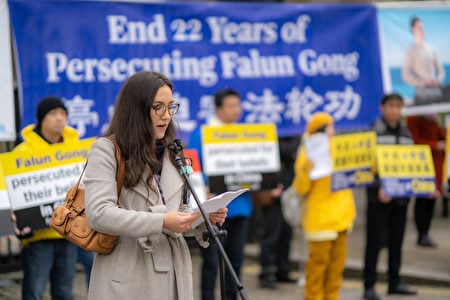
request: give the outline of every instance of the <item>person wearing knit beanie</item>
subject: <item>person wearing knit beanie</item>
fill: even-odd
[[[313,134],[318,132],[325,127],[329,125],[333,125],[334,121],[331,115],[325,112],[318,112],[312,115],[312,116],[308,121],[306,130],[309,135]]]
[[[12,211],[11,219],[15,222],[14,229],[16,236],[22,241],[22,253],[23,277],[21,287],[22,299],[43,299],[47,285],[51,286],[49,293],[51,299],[72,299],[73,283],[75,279],[77,259],[79,258],[78,247],[65,239],[50,227],[34,226],[40,220],[45,223],[45,215],[38,206],[27,207],[26,211],[20,210]],[[77,130],[67,125],[68,117],[68,111],[61,98],[53,96],[46,96],[41,99],[36,107],[36,122],[26,125],[21,131],[22,142],[14,148],[12,152],[21,157],[27,157],[32,154],[46,157],[53,153],[51,157],[61,150],[52,149],[51,144],[65,145],[64,149],[76,149],[79,139]],[[53,192],[38,194],[39,201],[56,205]],[[44,188],[49,191],[58,190],[58,182],[47,181]],[[50,171],[49,167],[41,166],[39,162],[35,167],[37,172],[43,174]],[[65,167],[62,165],[54,165],[53,167]],[[92,253],[90,263],[94,262]],[[43,159],[41,163],[49,160]],[[63,168],[57,170],[63,172]]]
[[[61,108],[65,110],[66,114],[68,113],[67,109],[64,103],[61,98],[54,96],[49,96],[40,100],[37,107],[36,114],[37,119],[37,123],[36,127],[40,130],[42,121],[50,110],[57,108]]]

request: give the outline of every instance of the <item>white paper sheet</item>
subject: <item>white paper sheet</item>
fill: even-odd
[[[313,180],[328,176],[332,174],[332,164],[330,152],[330,143],[328,135],[325,133],[317,133],[305,139],[305,146],[307,154],[308,159],[314,164],[314,166],[309,175],[310,179],[314,179]]]
[[[246,188],[245,189],[241,189],[236,191],[228,191],[209,199],[201,204],[206,213],[210,213],[215,212],[219,209],[227,206],[231,201],[250,189]],[[202,215],[197,221],[192,224],[193,229],[194,228],[203,222],[204,219]],[[198,207],[193,209],[193,213],[200,211]]]

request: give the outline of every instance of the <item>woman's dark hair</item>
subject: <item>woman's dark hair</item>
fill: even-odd
[[[114,113],[109,127],[105,136],[114,136],[120,148],[123,157],[126,163],[125,168],[125,174],[124,186],[128,188],[133,187],[137,185],[146,167],[150,167],[151,171],[145,181],[150,188],[152,186],[151,181],[160,168],[161,164],[156,155],[157,142],[154,131],[150,115],[152,106],[157,92],[161,87],[167,86],[173,91],[173,86],[170,80],[165,76],[157,72],[149,71],[142,71],[133,75],[125,82],[120,91],[116,101]],[[175,130],[172,120],[169,124],[162,141],[163,145],[167,145],[175,139]],[[170,156],[173,164],[173,155]]]

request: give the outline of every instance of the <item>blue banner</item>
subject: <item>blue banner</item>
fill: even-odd
[[[337,130],[366,129],[377,116],[382,89],[381,69],[376,8],[370,4],[297,4],[275,3],[268,4],[211,2],[167,3],[124,3],[108,1],[40,1],[13,0],[8,2],[17,52],[17,64],[20,68],[21,93],[23,104],[22,127],[35,121],[35,107],[40,98],[49,94],[62,96],[69,110],[69,124],[77,128],[82,137],[100,136],[110,121],[116,96],[123,82],[132,74],[141,70],[156,70],[166,75],[174,82],[174,100],[182,105],[175,119],[182,131],[182,139],[187,140],[192,131],[214,113],[213,95],[216,90],[226,87],[236,89],[241,95],[244,113],[242,121],[249,123],[275,123],[280,136],[298,135],[303,132],[307,120],[315,111],[327,111],[335,117]]]

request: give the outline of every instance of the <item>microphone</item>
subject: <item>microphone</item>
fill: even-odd
[[[184,161],[185,161],[186,158],[180,156],[180,154],[183,150],[183,146],[181,140],[177,139],[175,139],[175,140],[171,142],[166,146],[168,150],[169,150],[173,153],[175,161],[179,169],[182,176],[186,177],[193,172],[192,168],[190,165],[186,165]],[[190,193],[188,188],[185,183],[183,194],[184,194],[183,199],[183,204],[189,204]]]
[[[177,139],[176,139],[165,146],[173,153],[175,161],[180,170],[181,175],[187,175],[192,174],[193,170],[190,164],[188,166],[185,162],[190,159],[183,156],[183,146],[181,140]]]
[[[183,146],[181,141],[180,139],[176,139],[174,140],[168,144],[167,143],[167,148],[171,151],[172,151],[174,155],[178,155],[180,151],[184,150],[183,149]]]

